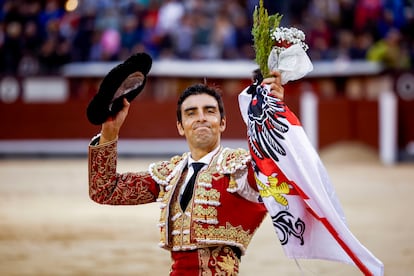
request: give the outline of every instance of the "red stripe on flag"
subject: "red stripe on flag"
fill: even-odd
[[[295,114],[291,111],[287,105],[284,105],[285,109],[285,113],[284,114],[291,125],[294,125],[301,126],[301,124],[299,120]]]
[[[347,254],[354,262],[359,269],[365,274],[363,275],[371,275],[373,276],[373,274],[363,263],[357,256],[349,247],[340,237],[335,229],[329,221],[324,217],[320,217],[313,211],[311,207],[309,207],[307,203],[306,205],[310,208],[305,209],[307,210],[318,220],[322,223],[325,227],[338,243]],[[298,192],[301,197],[305,202],[306,203],[305,199],[309,199],[309,196],[306,195],[295,182],[291,181],[290,183],[293,185]]]

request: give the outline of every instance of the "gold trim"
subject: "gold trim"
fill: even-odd
[[[236,244],[243,245],[245,249],[249,243],[251,239],[252,235],[250,231],[246,231],[240,226],[233,226],[227,222],[225,226],[218,226],[210,225],[206,228],[198,224],[194,224],[194,231],[195,237],[197,241],[207,243],[211,243],[223,241],[227,242],[232,241]]]

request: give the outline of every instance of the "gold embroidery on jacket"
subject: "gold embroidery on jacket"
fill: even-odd
[[[251,160],[251,155],[250,157],[249,152],[244,149],[238,148],[240,149],[231,149],[225,148],[222,153],[218,160],[217,166],[217,170],[221,173],[226,174],[231,174],[239,170],[247,167],[247,163]]]
[[[231,176],[238,173],[238,171],[246,169],[249,155],[245,150],[238,150],[222,149],[212,160],[209,166],[199,174],[195,187],[194,196],[191,200],[186,210],[183,212],[176,197],[180,188],[182,173],[187,160],[186,154],[171,160],[171,162],[159,162],[150,168],[152,177],[161,184],[160,187],[165,187],[165,189],[158,199],[161,205],[160,224],[161,237],[160,240],[160,246],[172,250],[183,250],[199,248],[205,246],[217,245],[230,242],[232,244],[240,247],[243,252],[251,240],[252,234],[249,230],[244,230],[242,226],[234,226],[227,222],[225,226],[218,225],[218,211],[217,207],[220,206],[220,191],[212,188],[212,182],[224,177]],[[237,183],[230,177],[231,182],[226,192],[235,192],[237,189]]]
[[[210,189],[208,190],[202,187],[200,187],[196,190],[195,197],[195,202],[197,203],[210,205],[214,205],[218,206],[220,204],[219,199],[220,201],[220,193],[218,190],[214,189]]]
[[[99,203],[110,204],[142,204],[154,201],[155,197],[148,187],[151,185],[148,172],[128,173],[119,174],[116,172],[117,158],[117,141],[113,141],[107,143],[95,146],[89,146],[88,167],[89,165],[89,190],[91,198]]]
[[[213,275],[212,272],[209,267],[209,263],[211,254],[211,252],[209,248],[200,248],[198,252],[199,252],[199,260],[200,274],[203,276],[211,276]]]
[[[178,199],[172,202],[171,211],[170,227],[171,235],[171,245],[173,250],[186,249],[194,249],[197,247],[193,244],[191,244],[190,237],[190,229],[191,217],[188,212],[183,212],[180,205]],[[191,204],[188,204],[187,210],[191,208]]]
[[[200,242],[207,244],[212,241],[232,241],[238,245],[240,245],[246,248],[250,241],[252,234],[248,231],[243,230],[242,226],[233,226],[227,222],[225,226],[220,226],[208,225],[207,227],[203,227],[203,225],[198,224],[194,224],[194,229],[195,239]]]
[[[235,255],[232,249],[228,246],[220,246],[211,251],[211,256],[214,261],[210,262],[215,265],[216,276],[217,275],[236,276],[238,273],[239,261],[237,257]],[[225,274],[222,273],[224,272]]]
[[[210,207],[212,206],[206,207],[204,207],[200,205],[196,205],[193,210],[193,219],[197,221],[206,223],[210,224],[214,224],[218,223],[217,216],[217,211],[216,207]]]

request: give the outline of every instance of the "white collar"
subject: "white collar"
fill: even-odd
[[[214,150],[210,152],[200,159],[201,160],[195,161],[190,155],[188,159],[188,167],[190,167],[192,163],[196,162],[199,163],[210,164],[211,161],[213,157],[213,155],[214,157],[219,150],[220,148],[220,146],[219,146],[214,149]]]

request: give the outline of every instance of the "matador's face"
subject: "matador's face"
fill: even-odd
[[[202,149],[208,151],[212,150],[220,144],[221,133],[225,130],[226,124],[225,118],[221,118],[218,104],[215,98],[207,94],[195,94],[197,95],[192,95],[185,99],[181,107],[182,122],[177,122],[177,127],[180,135],[185,136],[190,147],[190,149]]]

